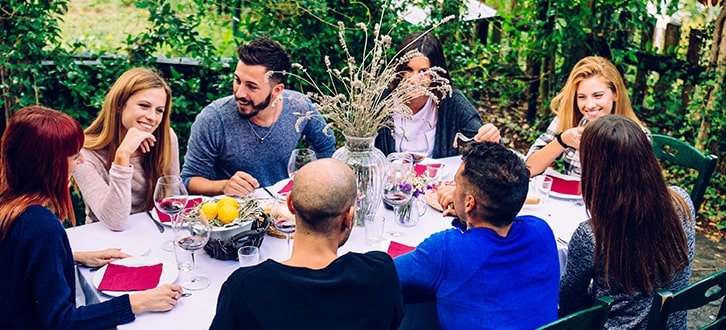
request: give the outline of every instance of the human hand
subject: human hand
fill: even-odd
[[[254,190],[260,186],[259,185],[258,181],[252,176],[246,172],[238,171],[229,179],[228,179],[224,186],[223,193],[228,196],[233,196],[244,197],[255,191]]]
[[[581,142],[582,133],[584,130],[584,126],[575,127],[565,130],[560,136],[563,142],[568,145],[568,146],[579,150],[580,140]]]
[[[159,286],[156,288],[143,291],[139,293],[131,294],[129,298],[132,310],[134,314],[146,312],[161,312],[171,310],[182,296],[183,290],[181,286],[176,284],[165,284]]]
[[[454,191],[456,187],[454,181],[439,181],[434,188],[437,194],[439,204],[440,204],[443,210],[443,216],[455,215],[454,209],[453,198]]]
[[[500,133],[497,127],[491,123],[487,123],[478,129],[478,133],[474,137],[475,142],[482,142],[486,141],[488,142],[499,143],[501,139]]]
[[[137,149],[140,149],[142,153],[148,153],[154,145],[156,141],[155,137],[152,133],[139,130],[135,127],[130,127],[127,131],[121,143],[117,149],[117,155],[121,152],[129,156],[133,154]]]
[[[95,251],[90,251],[74,252],[73,255],[75,261],[88,267],[100,267],[107,264],[112,261],[119,259],[130,257],[131,256],[123,252],[118,248],[110,248],[105,250]]]

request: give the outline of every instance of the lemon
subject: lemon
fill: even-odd
[[[221,197],[217,202],[217,204],[220,208],[223,205],[231,205],[236,209],[240,208],[239,207],[239,204],[237,200],[235,198],[228,196],[223,196],[225,197]]]
[[[224,224],[230,223],[238,217],[238,208],[231,204],[220,204],[218,201],[217,215],[217,219],[219,220]]]
[[[217,216],[218,211],[218,207],[217,203],[213,202],[207,202],[201,205],[200,211],[207,218],[205,219],[210,220],[216,218]]]

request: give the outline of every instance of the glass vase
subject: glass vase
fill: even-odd
[[[387,162],[385,155],[378,149],[374,147],[374,144],[376,136],[364,137],[354,137],[343,134],[345,139],[345,144],[333,154],[332,158],[345,162],[353,171],[357,177],[358,199],[355,220],[355,226],[363,227],[365,223],[365,219],[373,217],[382,203],[383,187]]]
[[[409,201],[409,202],[397,208],[394,208],[394,216],[396,223],[400,225],[405,227],[409,227],[416,226],[419,222],[420,217],[424,215],[427,209],[427,205],[424,201],[419,199],[413,196]]]

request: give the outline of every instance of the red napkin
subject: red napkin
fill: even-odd
[[[194,197],[196,198],[191,198],[187,200],[187,202],[185,206],[185,208],[194,207],[197,205],[202,203],[202,198],[200,197]],[[155,207],[155,210],[158,218],[160,222],[170,222],[171,220],[170,216],[160,211]]]
[[[100,291],[140,291],[155,288],[159,283],[163,265],[161,263],[153,265],[133,267],[109,263],[107,267],[102,279],[98,287]]]
[[[394,241],[391,241],[387,252],[392,258],[394,258],[398,256],[409,252],[415,250],[415,247],[408,246]]]
[[[291,180],[289,180],[285,186],[279,191],[278,190],[278,194],[284,195],[290,192],[290,191],[292,187],[293,181]]]
[[[428,173],[430,177],[436,177],[438,170],[441,168],[442,164],[440,163],[431,163],[429,164],[418,164],[414,165],[414,171],[416,176],[419,176],[423,174],[427,171],[427,166],[432,173]]]
[[[580,181],[577,179],[567,179],[555,176],[548,175],[549,178],[550,176],[553,180],[551,191],[556,192],[561,194],[572,195],[581,195]]]

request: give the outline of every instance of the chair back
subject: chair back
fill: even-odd
[[[697,170],[698,174],[690,194],[695,209],[698,210],[702,202],[704,193],[714,171],[716,166],[717,158],[715,155],[705,155],[689,144],[685,142],[667,135],[652,134],[651,138],[656,157],[661,160],[666,160],[675,165]]]
[[[593,330],[602,329],[609,313],[613,300],[611,297],[601,297],[592,307],[579,311],[563,317],[539,328],[536,330],[563,330],[567,329],[572,330]]]
[[[668,318],[671,313],[687,310],[695,309],[726,296],[726,269],[718,272],[689,285],[683,289],[673,293],[666,290],[657,292],[655,296],[653,305],[649,319],[648,329],[665,329]],[[722,302],[716,320],[707,326],[708,327],[718,324],[724,324],[726,317],[726,305]],[[662,307],[657,306],[662,303]]]

